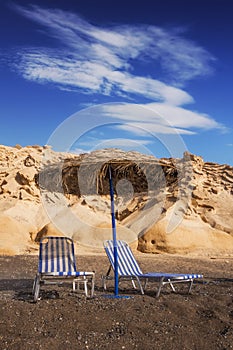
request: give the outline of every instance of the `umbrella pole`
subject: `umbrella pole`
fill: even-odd
[[[112,179],[112,174],[111,167],[109,164],[109,180],[110,190],[111,204],[111,208],[112,228],[113,243],[114,251],[114,281],[115,279],[114,292],[115,296],[118,296],[118,255],[117,248],[116,229],[115,217],[114,200],[114,193]]]

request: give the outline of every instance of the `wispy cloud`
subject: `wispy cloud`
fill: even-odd
[[[72,88],[80,90],[85,93],[97,93],[109,96],[113,95],[124,96],[131,98],[138,96],[153,101],[165,102],[174,105],[181,105],[193,102],[193,98],[182,88],[185,81],[199,76],[203,76],[211,72],[211,62],[214,58],[203,48],[184,38],[182,33],[174,29],[169,31],[155,26],[137,25],[106,26],[102,27],[91,24],[76,14],[71,13],[56,9],[47,9],[34,5],[26,7],[15,5],[14,8],[22,15],[46,28],[45,34],[55,38],[60,44],[57,49],[39,48],[28,48],[19,52],[20,59],[18,67],[22,75],[27,79],[41,82],[53,82],[63,89]],[[136,75],[138,64],[143,64],[145,68],[143,73]],[[161,71],[165,79],[161,79]]]
[[[97,137],[95,138],[91,137],[87,137],[84,142],[84,140],[74,144],[72,152],[79,152],[80,154],[80,149],[83,153],[83,151],[88,149],[88,150],[92,149],[92,150],[101,148],[119,148],[123,149],[125,148],[129,149],[133,149],[137,148],[135,146],[149,145],[152,144],[152,140],[148,139],[141,139],[143,138],[137,139],[133,139],[116,138],[112,139],[108,138],[102,138],[102,139]]]
[[[227,131],[226,127],[216,121],[208,115],[185,109],[181,107],[171,105],[163,103],[133,104],[131,103],[115,103],[113,104],[104,104],[98,108],[98,112],[104,117],[106,116],[110,119],[118,120],[122,123],[116,127],[125,130],[130,131],[137,135],[144,136],[148,134],[148,130],[153,133],[159,134],[183,134],[190,135],[196,133],[196,131],[202,129],[206,130],[213,129],[218,129],[222,131]]]
[[[100,111],[104,116],[113,117],[121,123],[116,128],[130,132],[141,137],[146,136],[148,130],[155,133],[192,135],[199,129],[216,129],[227,130],[223,126],[215,121],[211,116],[184,108],[183,105],[195,102],[193,98],[185,89],[185,81],[211,74],[212,70],[211,65],[215,58],[205,49],[193,42],[185,38],[185,31],[180,28],[166,29],[150,25],[136,25],[99,26],[91,24],[79,15],[57,9],[47,9],[34,5],[26,7],[14,5],[14,9],[32,21],[36,22],[45,29],[44,34],[55,39],[56,47],[27,47],[18,51],[19,58],[16,67],[25,79],[36,81],[40,83],[52,83],[62,90],[78,91],[86,94],[124,97],[129,101],[143,101],[144,104],[125,104],[103,105]],[[146,139],[139,141],[146,144]]]
[[[160,81],[150,78],[134,76],[127,72],[113,70],[97,61],[81,61],[74,58],[64,58],[64,56],[50,50],[49,53],[42,50],[35,49],[29,52],[20,53],[21,59],[17,65],[25,79],[34,80],[41,82],[50,82],[59,84],[61,88],[67,87],[80,89],[84,92],[89,93],[97,93],[105,95],[120,95],[124,94],[133,95],[140,95],[148,99],[153,100],[165,101],[171,104],[182,104],[194,101],[191,96],[182,90],[165,84]]]

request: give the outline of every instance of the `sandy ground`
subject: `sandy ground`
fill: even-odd
[[[77,257],[77,265],[79,269],[96,270],[96,279],[95,296],[91,299],[86,298],[83,293],[74,293],[70,284],[59,286],[43,286],[40,299],[35,305],[33,301],[31,291],[34,277],[37,270],[37,256],[0,256],[0,348],[16,350],[41,349],[47,350],[70,349],[169,349],[195,350],[216,349],[227,350],[233,348],[233,259],[228,258],[206,259],[167,255],[152,255],[138,254],[137,259],[144,271],[185,272],[195,272],[204,274],[204,280],[194,284],[191,295],[186,295],[187,285],[180,286],[174,294],[168,286],[165,286],[159,299],[155,299],[157,284],[150,284],[144,296],[132,289],[130,284],[122,284],[119,291],[121,296],[127,296],[131,298],[110,298],[105,296],[112,295],[113,286],[109,284],[109,291],[104,294],[101,284],[101,275],[107,271],[108,261],[104,254],[86,256],[82,255]]]

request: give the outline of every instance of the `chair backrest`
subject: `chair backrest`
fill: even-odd
[[[142,272],[133,254],[131,249],[127,243],[123,241],[119,240],[117,240],[118,272],[119,275],[122,276],[138,275],[142,274]],[[114,245],[112,240],[108,240],[104,242],[104,248],[108,257],[110,262],[113,269],[115,268],[114,261]]]
[[[41,239],[40,243],[39,258],[38,271],[39,273],[62,272],[76,272],[76,264],[74,250],[74,245],[72,239],[65,237],[52,237],[48,236],[50,237],[45,237]]]

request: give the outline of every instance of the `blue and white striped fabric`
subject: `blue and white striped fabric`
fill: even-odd
[[[136,276],[140,278],[150,278],[159,279],[164,278],[164,280],[189,280],[198,278],[202,278],[203,276],[199,274],[183,274],[163,273],[159,272],[143,273],[138,264],[130,248],[126,242],[118,240],[117,242],[118,264],[118,272],[119,276],[125,277]],[[104,247],[112,267],[114,269],[115,265],[114,264],[114,246],[112,240],[108,240],[104,242]]]
[[[69,238],[65,237],[45,237],[41,239],[40,244],[38,271],[39,273],[54,276],[85,276],[87,272],[76,271],[76,265],[75,258],[73,241]]]
[[[118,264],[118,272],[120,276],[132,276],[141,275],[143,274],[137,262],[134,257],[130,248],[125,242],[118,240],[117,242]],[[112,239],[104,242],[104,247],[111,264],[114,270],[115,265],[114,264],[114,247]]]

